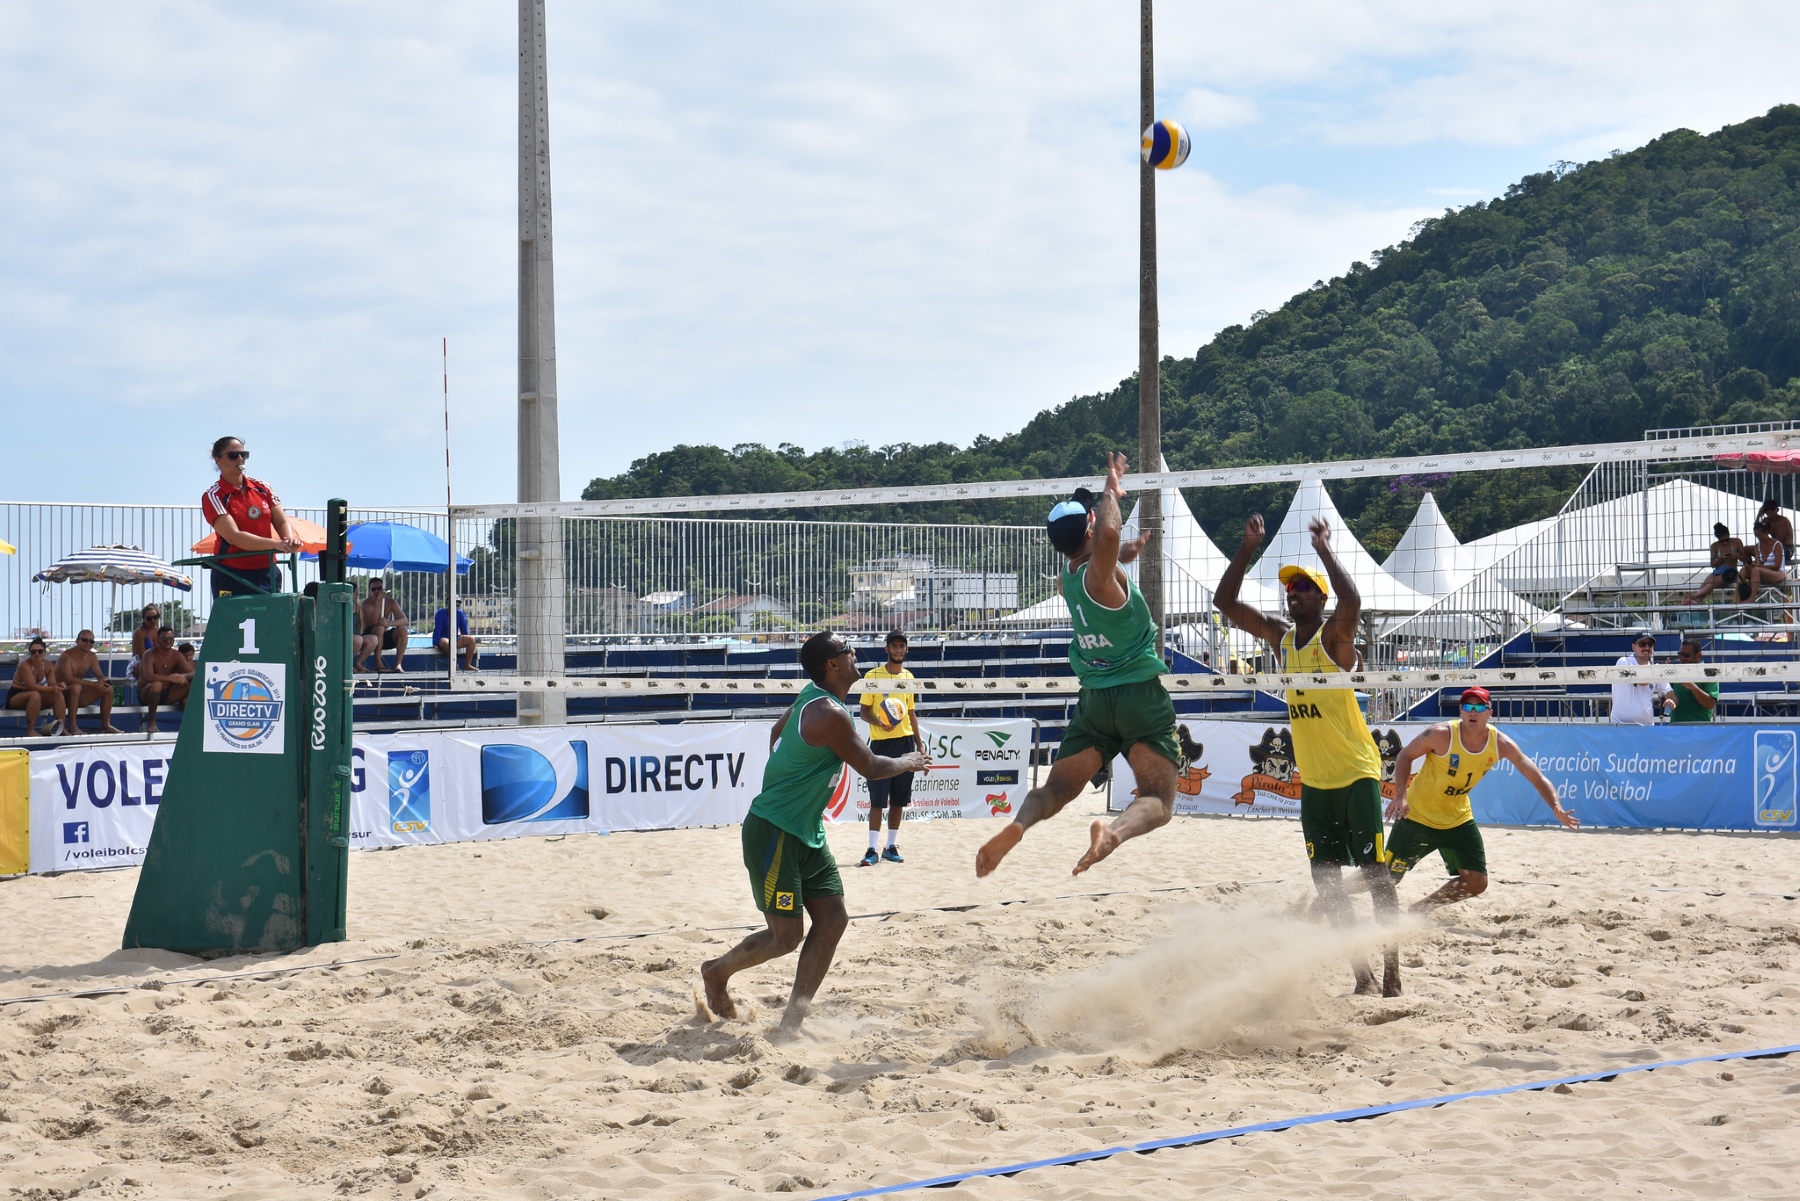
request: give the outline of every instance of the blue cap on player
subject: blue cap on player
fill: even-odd
[[[1080,550],[1086,539],[1094,497],[1087,488],[1078,489],[1071,497],[1054,505],[1047,518],[1047,532],[1054,547],[1064,554],[1073,555]]]

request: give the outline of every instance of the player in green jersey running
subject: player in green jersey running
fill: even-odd
[[[1165,673],[1156,624],[1140,591],[1119,566],[1134,561],[1148,542],[1148,532],[1129,542],[1122,542],[1119,500],[1124,497],[1125,455],[1111,454],[1107,479],[1097,504],[1085,488],[1052,509],[1047,524],[1051,543],[1070,560],[1060,582],[1073,627],[1068,658],[1083,687],[1046,782],[1027,793],[1014,820],[978,851],[976,876],[989,875],[1032,825],[1061,811],[1114,756],[1124,752],[1138,782],[1136,797],[1111,823],[1095,820],[1090,827],[1090,845],[1073,870],[1077,875],[1113,852],[1122,842],[1161,827],[1172,818],[1177,768],[1181,760],[1172,700],[1158,678]]]
[[[878,757],[856,731],[844,700],[861,678],[853,648],[832,633],[822,632],[809,639],[800,652],[800,665],[810,681],[771,732],[771,756],[764,771],[762,787],[742,825],[742,850],[755,903],[767,925],[701,968],[707,1008],[720,1019],[739,1016],[727,986],[733,974],[799,949],[800,956],[781,1028],[798,1030],[826,973],[848,920],[839,873],[825,836],[823,815],[845,763],[870,781],[927,769],[930,757],[922,750],[898,757]],[[805,914],[812,919],[810,932],[805,932]]]

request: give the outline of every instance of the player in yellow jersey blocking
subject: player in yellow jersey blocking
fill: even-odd
[[[1514,766],[1535,788],[1564,828],[1579,828],[1577,816],[1563,808],[1553,785],[1510,737],[1490,725],[1491,699],[1486,689],[1474,687],[1462,692],[1459,722],[1435,724],[1402,749],[1395,766],[1395,797],[1387,806],[1386,816],[1394,822],[1388,841],[1389,871],[1396,885],[1417,862],[1436,850],[1453,878],[1411,908],[1417,913],[1483,894],[1488,882],[1484,845],[1468,796],[1489,770],[1503,759]],[[1412,766],[1422,760],[1416,775]]]
[[[1301,790],[1301,821],[1314,885],[1331,923],[1344,928],[1356,922],[1341,872],[1345,864],[1357,866],[1367,883],[1377,916],[1385,922],[1398,918],[1398,901],[1393,878],[1386,869],[1382,823],[1380,754],[1351,688],[1290,688],[1288,693],[1289,723]],[[1292,564],[1280,568],[1289,617],[1263,613],[1237,599],[1244,575],[1264,536],[1264,519],[1256,513],[1246,521],[1244,537],[1215,593],[1215,605],[1232,623],[1278,649],[1285,673],[1334,673],[1354,670],[1357,660],[1354,639],[1361,607],[1358,590],[1329,547],[1329,524],[1317,518],[1309,524],[1313,549],[1326,571]],[[1384,974],[1379,987],[1361,957],[1352,961],[1357,994],[1401,995],[1397,945],[1384,949]],[[1333,593],[1338,600],[1329,618],[1324,607]]]

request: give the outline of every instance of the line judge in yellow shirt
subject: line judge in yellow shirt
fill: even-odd
[[[1396,885],[1417,861],[1436,851],[1453,878],[1411,908],[1416,913],[1483,894],[1488,884],[1483,838],[1473,816],[1469,793],[1499,760],[1507,760],[1532,784],[1564,828],[1578,828],[1577,816],[1563,808],[1553,785],[1510,737],[1490,725],[1491,699],[1487,689],[1472,686],[1461,694],[1459,722],[1435,724],[1410,742],[1399,754],[1395,767],[1395,797],[1387,806],[1386,816],[1395,822],[1388,838],[1389,870]],[[1415,776],[1413,763],[1423,760]]]
[[[922,748],[915,720],[915,694],[905,693],[865,693],[861,698],[861,715],[871,728],[870,747],[877,756],[899,758]],[[858,867],[874,867],[884,860],[896,864],[905,862],[897,846],[897,832],[910,799],[914,773],[908,772],[886,779],[870,780],[869,846]],[[888,634],[885,645],[887,662],[864,673],[863,679],[915,679],[903,665],[910,650],[906,633],[897,629]],[[877,851],[884,808],[887,812],[888,830],[885,850]]]

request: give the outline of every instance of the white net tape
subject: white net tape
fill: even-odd
[[[1297,688],[1349,688],[1364,691],[1482,687],[1494,690],[1551,685],[1609,685],[1616,682],[1647,684],[1690,681],[1727,683],[1800,681],[1800,661],[1717,664],[1429,670],[1325,674],[1165,675],[1159,679],[1170,693],[1197,694]],[[495,693],[522,691],[560,691],[593,695],[676,695],[709,694],[746,696],[796,694],[808,684],[803,678],[746,680],[693,677],[632,678],[567,676],[539,677],[464,675],[455,682],[459,691]],[[921,696],[1074,695],[1080,691],[1080,681],[1074,677],[922,678],[889,681],[864,680],[852,687],[852,693],[913,693]]]

